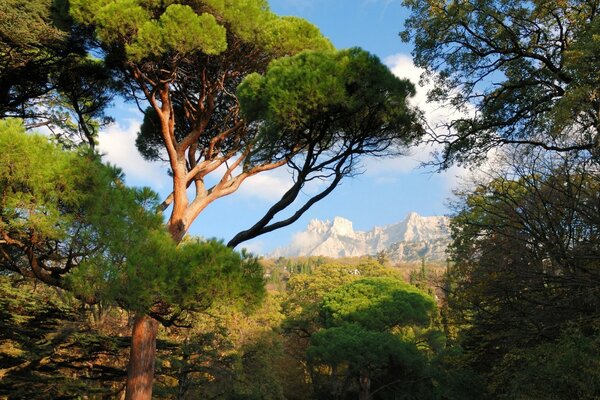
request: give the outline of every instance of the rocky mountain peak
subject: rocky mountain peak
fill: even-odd
[[[351,221],[342,217],[336,216],[333,221],[331,228],[331,232],[340,236],[354,237],[353,225]]]
[[[375,227],[368,232],[354,231],[352,221],[338,216],[331,221],[311,220],[305,231],[296,233],[289,245],[275,250],[270,256],[275,257],[285,256],[290,257],[319,255],[333,257],[372,255],[384,250],[390,254],[392,261],[410,261],[419,260],[423,257],[440,261],[445,258],[445,249],[449,241],[448,217],[438,216],[424,217],[415,212],[410,212],[403,221],[382,227]]]
[[[423,218],[418,213],[414,212],[409,212],[406,217],[405,221],[410,222],[419,220]]]
[[[329,220],[323,221],[316,219],[312,219],[309,223],[307,227],[307,232],[323,233],[327,232],[330,228],[331,224]]]

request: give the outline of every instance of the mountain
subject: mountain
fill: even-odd
[[[431,261],[445,261],[445,250],[450,240],[449,219],[443,216],[434,216],[424,217],[412,211],[402,222],[381,227],[375,227],[367,232],[355,231],[350,220],[340,217],[336,217],[331,221],[311,220],[306,230],[295,234],[290,244],[284,247],[276,249],[268,256],[275,258],[282,256],[286,257],[307,256],[348,257],[374,255],[383,250],[387,253],[389,260],[397,262],[401,261],[408,262],[417,261],[424,257]]]

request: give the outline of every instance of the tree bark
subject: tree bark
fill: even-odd
[[[358,399],[361,400],[369,400],[370,398],[370,389],[371,381],[369,375],[366,373],[361,373],[360,377],[359,378],[359,394]]]
[[[158,321],[145,314],[138,314],[135,318],[132,332],[131,347],[126,390],[126,400],[150,400],[152,397],[152,388],[154,372],[154,366],[156,350],[156,339],[159,325]]]

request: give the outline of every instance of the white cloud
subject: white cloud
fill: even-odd
[[[135,147],[135,140],[141,121],[134,119],[128,119],[112,125],[100,133],[98,150],[105,154],[105,160],[122,168],[129,180],[133,179],[137,185],[148,185],[157,190],[168,190],[172,184],[166,172],[166,167],[160,163],[152,163],[144,160]],[[424,162],[430,160],[431,152],[436,148],[430,145],[422,144],[409,150],[408,155],[386,158],[371,158],[364,160],[365,172],[368,177],[382,184],[389,184],[397,181],[402,175],[412,173],[429,173],[425,170],[419,171],[418,167]],[[290,171],[283,167],[261,173],[249,178],[241,186],[237,193],[241,197],[261,200],[270,203],[279,199],[289,188],[293,182]],[[427,102],[426,93],[432,86],[417,86],[417,95],[409,101],[424,111],[430,125],[435,126],[453,116],[455,112]],[[418,83],[422,70],[414,65],[410,56],[403,54],[398,54],[385,59],[385,62],[396,76],[409,79],[413,83]],[[454,184],[467,174],[466,170],[454,167],[443,174],[449,186]],[[316,180],[309,183],[303,190],[306,195],[314,194],[322,188],[323,182]],[[214,171],[214,178],[220,178],[224,170],[224,166]]]
[[[456,109],[448,107],[442,104],[427,101],[427,93],[435,87],[431,82],[427,82],[424,86],[419,85],[420,78],[424,70],[414,65],[410,55],[402,54],[397,54],[386,58],[384,62],[397,77],[410,80],[416,86],[416,95],[409,100],[410,104],[419,108],[424,112],[427,122],[431,127],[438,128],[443,123],[451,119],[456,118],[464,114],[459,113]]]
[[[392,181],[397,180],[399,175],[406,174],[413,172],[422,164],[431,160],[431,154],[436,148],[430,144],[423,143],[408,150],[406,154],[401,156],[385,158],[369,158],[365,163],[367,175],[382,183],[388,183]],[[427,93],[432,87],[429,85],[422,87],[417,84],[423,71],[422,69],[415,66],[410,56],[405,54],[396,54],[385,59],[384,62],[397,77],[410,80],[416,87],[416,95],[409,100],[410,104],[423,110],[430,125],[437,125],[448,117],[448,112],[441,107],[427,102]]]
[[[256,239],[245,242],[238,247],[238,249],[243,248],[255,255],[263,255],[264,253],[265,248],[265,244],[264,240],[259,239]]]
[[[263,200],[271,202],[279,199],[289,188],[293,183],[291,175],[283,166],[274,170],[262,172],[249,178],[244,182],[243,182],[238,191],[241,196]]]
[[[136,136],[141,124],[140,120],[129,119],[124,122],[113,124],[106,129],[100,132],[98,150],[104,155],[103,160],[120,167],[125,173],[128,180],[134,180],[136,185],[147,185],[156,190],[164,189],[170,187],[170,180],[164,167],[159,162],[148,162],[140,155],[135,145]]]
[[[259,173],[246,179],[235,193],[235,195],[248,199],[248,198],[261,200],[270,203],[279,200],[284,193],[292,186],[294,182],[291,170],[284,166],[271,170]],[[315,194],[321,190],[325,182],[317,179],[307,183],[301,192],[307,195]],[[212,184],[222,177],[226,168],[224,164],[213,172],[207,180],[208,183]],[[234,170],[234,175],[241,173],[241,168]]]
[[[285,167],[280,167],[273,170],[265,171],[257,174],[246,179],[241,185],[234,195],[248,199],[248,198],[261,200],[270,203],[277,200],[290,188],[293,183],[291,172]],[[226,171],[226,165],[222,165],[206,177],[206,184],[208,188],[216,183],[222,178]],[[241,173],[242,169],[239,167],[233,171],[233,175],[235,176]]]
[[[408,54],[397,54],[386,58],[384,62],[397,77],[410,80],[416,86],[416,95],[409,100],[410,104],[422,110],[429,126],[435,129],[441,129],[443,123],[459,116],[456,110],[445,107],[438,103],[427,102],[427,93],[434,86],[430,83],[420,87],[419,82],[423,69],[416,67]],[[366,174],[377,182],[383,184],[387,184],[397,181],[402,175],[412,173],[421,173],[426,174],[432,172],[432,168],[418,169],[422,164],[432,160],[432,153],[442,147],[429,143],[423,143],[408,150],[406,155],[387,158],[370,158],[365,162]],[[441,174],[449,190],[461,180],[470,173],[467,169],[454,166]]]
[[[431,158],[430,154],[433,149],[433,146],[423,144],[408,150],[406,154],[392,157],[372,157],[366,160],[365,164],[366,174],[371,177],[378,177],[382,175],[397,174],[405,174],[413,172],[424,162],[425,162]]]
[[[135,141],[141,122],[137,120],[129,119],[122,123],[115,123],[100,133],[98,150],[105,155],[102,159],[123,169],[128,180],[134,179],[136,185],[147,185],[157,190],[168,190],[171,186],[171,181],[167,174],[167,167],[158,162],[147,162],[139,153],[135,145]],[[278,200],[289,188],[293,183],[291,172],[284,167],[260,173],[247,179],[235,194],[239,196],[271,202]],[[223,165],[207,177],[207,183],[215,182],[223,176],[227,166]],[[318,183],[310,183],[304,191],[309,193],[316,192]],[[234,174],[241,173],[240,168]]]

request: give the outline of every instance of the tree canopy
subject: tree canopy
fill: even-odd
[[[175,239],[180,240],[193,220],[213,201],[234,191],[251,175],[287,165],[296,172],[296,180],[288,192],[257,224],[230,241],[231,246],[293,222],[314,203],[327,195],[354,166],[359,156],[393,154],[419,137],[422,129],[416,124],[416,114],[405,102],[415,89],[407,82],[394,77],[376,58],[359,49],[337,52],[315,27],[302,19],[275,16],[264,1],[213,1],[165,4],[130,1],[126,2],[71,2],[71,14],[77,22],[94,28],[96,37],[116,71],[122,72],[132,97],[150,103],[136,144],[146,158],[168,160],[175,184],[173,194],[165,201],[164,206],[173,205],[168,228]],[[332,183],[329,188],[312,199],[291,218],[269,224],[274,215],[291,204],[307,180],[329,178]],[[209,187],[205,186],[205,177],[219,169],[217,183]],[[196,193],[190,197],[186,190],[192,184]],[[189,27],[185,32],[177,28],[183,24]]]
[[[155,315],[166,323],[174,323],[190,311],[205,310],[218,301],[246,300],[247,305],[255,303],[263,292],[262,270],[254,258],[236,253],[216,241],[189,240],[177,247],[163,227],[160,215],[156,214],[157,196],[147,188],[131,189],[123,185],[122,176],[117,169],[101,164],[97,156],[88,152],[64,150],[41,135],[26,134],[19,120],[0,120],[0,193],[4,201],[0,213],[0,255],[3,269],[38,279],[53,286],[67,288],[80,298],[92,303],[100,301],[119,305],[130,310],[149,312],[159,303],[161,312]]]
[[[272,59],[279,56],[293,54],[305,49],[332,49],[331,44],[323,38],[315,27],[300,19],[278,17],[269,11],[265,1],[252,1],[169,3],[133,1],[71,1],[70,13],[76,22],[94,29],[95,35],[117,73],[121,74],[134,99],[143,99],[158,117],[158,125],[142,131],[142,135],[150,138],[150,144],[160,143],[160,149],[146,154],[164,155],[168,158],[175,183],[173,194],[165,204],[174,203],[168,226],[174,238],[180,241],[193,220],[210,202],[234,191],[248,176],[285,164],[271,161],[255,165],[248,163],[242,172],[235,175],[253,144],[256,129],[244,123],[239,112],[239,106],[235,93],[236,87],[247,74],[263,70]],[[211,188],[204,187],[204,177],[229,161],[221,180]],[[186,190],[193,183],[196,189],[195,197],[189,200]],[[143,147],[147,140],[141,139],[137,142]],[[161,137],[158,141],[151,139],[155,136]],[[183,25],[188,27],[184,30],[178,28]]]
[[[326,326],[333,326],[343,324],[343,322],[355,322],[369,330],[380,331],[392,330],[394,328],[408,325],[427,326],[430,322],[435,306],[434,301],[419,290],[412,286],[397,279],[381,277],[379,278],[364,278],[347,284],[327,294],[321,305],[321,314]]]
[[[599,119],[598,84],[598,1],[462,1],[404,0],[411,12],[402,38],[414,42],[414,64],[425,69],[422,79],[435,84],[428,97],[453,108],[458,116],[444,123],[442,129],[433,132],[433,140],[443,146],[436,164],[443,169],[456,163],[469,164],[481,162],[492,148],[503,147],[491,165],[486,165],[473,186],[460,191],[452,227],[453,240],[447,277],[447,307],[444,311],[451,325],[459,325],[456,343],[464,348],[466,362],[485,379],[489,398],[558,398],[568,393],[585,399],[596,396],[596,385],[581,382],[581,371],[572,366],[572,357],[579,357],[583,368],[594,365],[597,352],[598,222],[597,216]]]
[[[0,27],[0,117],[16,117],[25,119],[27,126],[46,126],[66,145],[85,143],[91,147],[95,146],[99,129],[112,121],[104,112],[112,99],[116,85],[102,61],[88,56],[85,33],[74,28],[67,12],[66,2],[46,0],[11,1],[3,1],[0,7],[0,16],[2,20]]]
[[[411,143],[420,135],[415,113],[407,104],[407,99],[414,91],[410,83],[397,79],[375,58],[360,50],[336,52],[330,42],[312,25],[303,19],[275,16],[263,0],[201,1],[181,1],[167,2],[132,0],[70,1],[69,13],[79,28],[92,34],[96,51],[103,53],[106,65],[117,79],[127,97],[137,102],[145,117],[136,143],[144,157],[168,161],[173,180],[173,192],[162,204],[163,211],[171,206],[167,224],[172,239],[180,244],[194,219],[212,202],[237,190],[244,181],[253,175],[287,165],[296,171],[296,180],[291,189],[258,223],[229,242],[231,247],[261,234],[293,222],[314,203],[327,195],[354,166],[358,157],[365,154],[390,154]],[[311,199],[290,218],[268,225],[274,215],[291,204],[307,180],[331,178],[331,184],[326,190]],[[144,383],[139,386],[146,399],[150,394],[153,359],[138,352],[143,371]],[[312,80],[288,89],[292,96],[279,97],[277,109],[266,110],[265,102],[276,105],[275,92],[288,91],[286,81],[313,74]],[[306,94],[315,99],[310,120],[283,118],[281,111],[300,113],[306,111],[300,104],[307,103]],[[153,335],[141,336],[152,342],[157,327],[140,314],[135,326]],[[210,173],[218,175],[216,179],[205,180]],[[147,322],[151,323],[148,329],[140,327]],[[153,347],[150,343],[136,348]],[[333,91],[339,95],[327,98]],[[258,74],[267,74],[263,81]],[[324,85],[315,85],[319,79]]]
[[[52,285],[63,286],[62,277],[79,264],[97,255],[104,256],[106,251],[112,251],[122,257],[124,250],[141,240],[150,231],[161,226],[160,217],[149,211],[156,202],[156,195],[148,189],[130,189],[123,187],[118,169],[100,164],[98,156],[86,151],[66,151],[39,134],[26,134],[21,121],[14,119],[0,120],[0,192],[4,201],[0,210],[0,227],[3,268],[29,276],[33,276]]]
[[[326,295],[320,305],[320,311],[323,322],[323,328],[312,335],[307,353],[308,362],[313,366],[315,383],[328,386],[339,379],[346,382],[339,386],[337,397],[346,395],[345,391],[358,391],[360,400],[371,398],[371,390],[385,389],[396,396],[413,399],[419,385],[414,382],[426,383],[427,356],[416,345],[417,334],[405,330],[429,327],[436,306],[432,298],[396,278],[387,277],[359,279],[337,288]],[[319,366],[328,365],[332,372],[329,377],[324,377]]]
[[[260,127],[256,149],[250,152],[246,162],[257,160],[285,160],[295,175],[295,182],[279,201],[272,206],[258,223],[237,235],[229,243],[233,245],[293,223],[312,205],[329,194],[343,178],[357,172],[362,157],[399,155],[419,139],[423,131],[417,123],[417,112],[407,105],[407,99],[415,93],[412,83],[397,78],[374,56],[357,48],[335,52],[304,52],[295,56],[273,61],[263,75],[253,74],[248,76],[237,89],[243,115],[248,121]],[[315,179],[326,179],[329,183],[288,218],[272,221],[282,211],[293,203],[306,183]]]
[[[518,163],[508,174],[497,173],[492,180],[483,182],[471,191],[467,191],[458,203],[457,214],[452,223],[453,242],[450,247],[450,256],[453,264],[448,271],[448,301],[450,318],[461,327],[461,340],[475,369],[487,377],[492,396],[519,397],[514,393],[531,393],[518,395],[533,398],[548,390],[540,382],[553,374],[551,367],[535,371],[536,379],[519,389],[514,385],[505,383],[517,376],[528,381],[533,378],[525,378],[531,371],[522,374],[515,372],[516,365],[522,362],[534,368],[534,359],[551,346],[564,353],[563,361],[567,366],[569,354],[580,351],[577,346],[592,346],[592,354],[597,351],[595,340],[599,320],[597,295],[599,274],[598,255],[598,176],[595,166],[565,157],[518,157]],[[570,384],[579,385],[577,375],[569,368],[561,367],[565,378],[554,386],[556,393],[567,391]],[[570,335],[580,336],[571,343]],[[549,362],[561,363],[550,357]]]
[[[416,65],[426,69],[424,78],[434,81],[435,87],[429,94],[431,99],[437,100],[466,112],[466,116],[448,122],[448,133],[438,133],[438,141],[445,145],[441,155],[441,167],[448,167],[453,161],[466,162],[481,160],[488,150],[499,144],[513,144],[530,145],[561,152],[575,150],[597,157],[599,134],[598,112],[600,108],[597,92],[598,60],[597,17],[600,5],[595,1],[492,1],[476,0],[447,2],[434,0],[405,0],[404,4],[411,9],[402,37],[415,43],[414,58]]]

